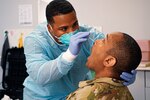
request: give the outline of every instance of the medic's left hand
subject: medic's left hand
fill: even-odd
[[[132,70],[131,73],[123,72],[120,76],[121,78],[125,80],[125,82],[123,83],[126,87],[127,86],[135,82],[136,76],[137,71],[136,70]]]

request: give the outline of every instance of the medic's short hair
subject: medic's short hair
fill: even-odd
[[[47,21],[49,24],[53,24],[54,22],[53,17],[59,15],[67,14],[73,11],[75,11],[75,10],[71,3],[66,0],[54,0],[52,1],[47,5],[46,10],[46,17]]]

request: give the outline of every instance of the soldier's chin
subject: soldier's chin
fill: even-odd
[[[86,65],[89,69],[89,62],[87,60]]]
[[[86,66],[90,69],[91,69],[91,65],[90,62],[86,62]]]
[[[91,57],[90,55],[87,59],[87,62],[89,62],[91,58]]]

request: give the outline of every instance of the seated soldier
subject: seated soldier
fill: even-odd
[[[79,84],[79,88],[74,92],[69,95],[66,99],[69,100],[133,100],[133,98],[130,92],[127,87],[128,86],[123,85],[124,80],[120,79],[120,74],[123,72],[129,72],[130,74],[131,70],[133,70],[137,68],[141,60],[142,55],[141,54],[141,50],[139,46],[135,40],[130,36],[127,34],[120,32],[113,32],[115,33],[108,34],[106,38],[102,39],[96,40],[92,48],[91,54],[88,58],[87,63],[86,62],[87,67],[95,72],[95,79],[81,82]]]

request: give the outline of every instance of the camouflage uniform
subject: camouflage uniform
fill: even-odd
[[[119,80],[111,78],[105,78],[107,77],[103,78],[102,78],[91,80],[80,82],[79,87],[76,91],[70,94],[66,99],[67,100],[134,100],[132,96],[127,87],[122,84],[123,82]]]

